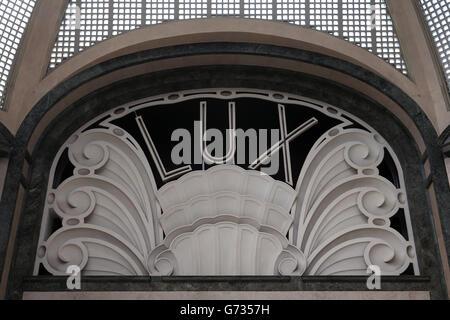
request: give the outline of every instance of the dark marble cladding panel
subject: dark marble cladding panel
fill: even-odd
[[[81,291],[251,291],[295,291],[299,290],[310,291],[367,291],[366,277],[245,277],[241,276],[231,277],[95,277],[91,276],[81,278]],[[395,277],[381,277],[381,291],[428,291],[429,285],[429,277],[406,277],[402,279]],[[24,291],[69,291],[66,285],[67,277],[56,277],[41,276],[25,278],[23,286]]]
[[[14,139],[13,135],[12,135],[7,127],[2,123],[0,123],[0,157],[7,157],[11,149]]]
[[[404,169],[407,188],[421,273],[431,278],[427,286],[435,299],[445,297],[445,287],[437,249],[437,243],[424,183],[425,179],[417,147],[400,122],[382,107],[353,90],[331,82],[304,74],[268,68],[235,66],[210,66],[163,71],[121,81],[93,93],[78,101],[55,119],[42,136],[34,154],[30,180],[30,187],[25,198],[8,287],[7,298],[20,298],[23,287],[22,278],[32,273],[34,258],[51,162],[59,147],[78,127],[99,114],[127,102],[141,98],[173,91],[214,87],[243,87],[283,91],[324,101],[347,111],[367,122],[383,135],[394,149]],[[17,190],[17,181],[24,155],[22,149],[26,144],[33,129],[45,112],[65,94],[85,81],[122,67],[171,56],[217,52],[226,53],[242,53],[279,56],[318,64],[350,74],[371,84],[400,103],[416,122],[429,148],[428,153],[433,164],[433,177],[438,189],[445,191],[437,194],[441,208],[447,208],[450,203],[446,175],[442,176],[443,168],[442,154],[435,147],[436,134],[429,121],[411,99],[390,83],[359,67],[336,59],[304,51],[263,45],[237,44],[202,44],[156,50],[118,58],[88,69],[61,84],[40,101],[23,123],[16,137],[12,165],[8,172],[7,185],[12,187],[5,194],[0,208],[11,215]],[[8,216],[1,213],[0,219],[4,218],[6,223],[0,225],[5,234],[9,233]],[[450,231],[448,221],[443,218],[444,232]]]

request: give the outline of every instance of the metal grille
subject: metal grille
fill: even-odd
[[[144,2],[143,1],[143,5],[145,5],[146,13],[146,17],[145,24],[147,25],[156,24],[176,19],[175,18],[175,0],[154,0],[156,1]]]
[[[245,0],[244,3],[244,17],[246,18],[250,18],[270,20],[273,18],[273,5],[272,0]]]
[[[187,19],[191,19],[206,18],[208,13],[208,2],[210,1],[204,0],[180,0],[179,3],[179,18],[180,20]]]
[[[329,33],[353,43],[379,56],[394,66],[400,71],[407,75],[406,65],[402,57],[399,43],[389,13],[383,0],[228,0],[224,1],[212,0],[107,0],[101,1],[71,0],[66,15],[66,19],[73,19],[73,10],[68,10],[73,6],[81,6],[81,29],[78,34],[83,33],[83,28],[89,27],[91,33],[97,30],[97,34],[78,40],[73,23],[68,27],[67,22],[62,24],[59,36],[54,47],[49,67],[51,69],[80,50],[111,36],[146,25],[162,23],[167,21],[227,16],[257,19],[274,20],[298,25]],[[97,18],[85,16],[83,6],[88,2],[91,6],[98,2],[97,11]],[[89,18],[92,21],[82,21]],[[112,17],[107,16],[112,13]]]
[[[75,47],[77,35],[79,39],[79,34],[80,33],[76,34],[78,28],[75,24],[77,23],[76,18],[78,14],[80,14],[79,8],[74,4],[70,4],[66,10],[65,17],[61,24],[58,34],[58,40],[55,44],[50,58],[50,65],[56,65],[78,52]],[[77,40],[77,49],[78,45],[79,40]]]
[[[2,109],[4,105],[6,94],[7,81],[13,64],[15,55],[18,48],[25,29],[30,18],[35,4],[34,0],[21,1],[19,0],[1,0],[0,3],[0,109]]]
[[[306,1],[288,0],[283,1],[277,1],[276,6],[277,11],[276,15],[277,19],[281,21],[295,24],[305,26],[307,18],[306,14],[307,10]]]
[[[357,2],[351,1],[346,1],[342,3],[342,31],[344,39],[356,44],[372,52],[376,52],[374,47],[373,36],[373,32],[372,15],[374,12],[372,5],[372,0],[362,0]]]
[[[236,16],[236,17],[240,16],[241,12],[240,11],[240,0],[221,1],[219,0],[212,0],[211,3],[211,16]]]
[[[112,33],[112,27],[110,21],[110,12],[114,9],[110,7],[111,3],[113,6],[113,1],[107,0],[83,0],[81,3],[80,37],[79,46],[80,51],[93,45],[97,42],[107,39]]]
[[[327,32],[335,36],[339,36],[339,23],[340,25],[339,14],[340,13],[339,6],[341,1],[337,0],[329,0],[325,1],[317,0],[310,0],[310,19],[311,27],[317,30]]]
[[[442,65],[446,78],[449,89],[450,87],[450,0],[421,0],[422,7],[424,11],[425,17],[430,28],[431,34],[436,45],[439,57],[440,57]]]
[[[399,41],[396,35],[391,18],[390,17],[384,0],[376,0],[375,9],[376,7],[376,22],[375,26],[376,34],[376,54],[391,64],[394,65],[401,71],[405,74],[407,74],[406,65],[403,60],[400,47]]]
[[[113,6],[113,27],[112,36],[117,35],[125,31],[131,30],[139,27],[143,24],[142,5],[142,1],[138,0],[123,0],[121,1],[114,1]]]

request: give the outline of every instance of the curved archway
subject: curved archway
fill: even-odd
[[[294,93],[306,93],[310,96],[335,105],[345,106],[344,101],[350,102],[353,113],[364,119],[371,115],[370,124],[394,139],[401,139],[395,133],[402,127],[392,115],[388,117],[386,112],[375,103],[350,89],[322,79],[308,76],[297,72],[257,67],[205,67],[164,71],[129,80],[127,88],[125,81],[99,90],[75,103],[55,119],[39,140],[39,146],[32,155],[33,163],[30,184],[43,182],[41,173],[47,171],[38,169],[41,164],[45,169],[46,158],[61,139],[76,128],[77,122],[99,113],[118,103],[143,94],[142,89],[155,94],[170,90],[174,91],[189,88],[211,87],[211,83],[222,87],[233,86],[252,87],[256,88],[286,91]],[[12,155],[12,166],[8,173],[7,185],[16,193],[18,188],[17,174],[21,169],[27,145],[35,127],[50,108],[71,90],[78,87],[85,82],[128,65],[138,65],[143,62],[169,56],[171,51],[175,49],[178,55],[185,53],[225,52],[233,54],[240,53],[283,57],[287,59],[312,63],[336,70],[370,84],[399,104],[419,128],[427,149],[435,185],[440,191],[440,211],[445,210],[449,202],[445,202],[448,192],[448,183],[442,173],[444,168],[441,154],[437,147],[437,136],[429,121],[415,102],[397,87],[362,68],[338,59],[301,50],[262,45],[236,44],[202,44],[148,51],[111,60],[86,70],[65,81],[40,101],[28,115],[17,134]],[[420,179],[423,175],[420,162],[421,155],[415,145],[411,143],[409,133],[402,134],[404,139],[398,148],[405,147],[409,148],[408,152],[397,151],[397,155],[403,153],[405,164],[409,155],[414,159],[412,181],[409,188],[421,194],[423,212],[431,212],[426,202],[426,192]],[[37,190],[29,189],[18,238],[21,243],[27,238],[26,229],[35,223],[36,215],[30,215],[25,212],[34,212],[42,200],[42,196]],[[23,266],[10,277],[10,296],[20,296],[21,276],[29,273],[29,266]],[[21,263],[33,245],[32,240],[30,244],[16,249],[14,264]],[[440,274],[439,267],[425,257],[425,264]],[[434,275],[430,281],[439,287],[442,280]],[[429,216],[422,216],[423,224],[431,227]],[[14,208],[10,201],[2,204],[3,208]],[[58,125],[58,119],[71,120],[63,125]],[[121,95],[111,93],[120,88]],[[393,127],[386,126],[388,118]],[[47,149],[46,156],[38,154]],[[146,84],[147,80],[153,82],[153,86]],[[336,94],[330,95],[332,86]],[[112,94],[107,100],[105,92]],[[89,100],[97,106],[89,105]],[[441,295],[436,290],[435,295]],[[376,112],[377,116],[371,113]]]
[[[262,44],[304,50],[336,58],[364,68],[393,83],[416,101],[420,101],[416,86],[413,81],[377,56],[351,43],[322,32],[283,23],[243,19],[222,18],[181,21],[147,27],[125,33],[97,44],[78,54],[65,62],[46,76],[38,75],[43,80],[32,84],[36,86],[29,96],[22,96],[23,88],[15,90],[9,100],[15,104],[14,115],[11,120],[10,130],[15,132],[26,115],[39,100],[55,88],[57,84],[74,76],[80,72],[106,61],[148,50],[195,44],[220,43],[235,42],[247,45],[255,45]],[[184,67],[198,64],[202,59],[195,61],[184,61],[175,65],[150,66],[146,69]],[[251,58],[240,61],[235,59],[234,63],[241,64],[252,64]],[[221,64],[222,56],[208,62],[212,64]],[[420,106],[430,115],[434,117],[426,104]],[[173,52],[164,59],[170,61],[169,57],[175,58],[180,56]],[[342,75],[326,75],[333,76],[336,81],[341,81]],[[0,119],[7,119],[9,115],[0,114]],[[24,65],[24,72],[29,67]],[[242,52],[243,55],[252,54]]]

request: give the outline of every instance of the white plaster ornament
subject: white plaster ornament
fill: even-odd
[[[190,171],[158,188],[142,146],[124,129],[113,125],[111,121],[137,109],[126,105],[120,113],[111,112],[98,128],[85,130],[89,124],[77,131],[62,148],[52,168],[51,177],[55,174],[57,160],[65,149],[74,168],[73,174],[54,189],[50,180],[36,260],[35,275],[41,264],[53,275],[64,275],[69,265],[79,265],[83,275],[321,275],[366,275],[368,265],[378,265],[383,275],[400,275],[412,264],[417,275],[418,270],[406,196],[401,169],[392,150],[380,135],[368,126],[367,130],[346,128],[350,119],[355,118],[333,107],[333,113],[326,104],[320,107],[313,107],[330,116],[342,119],[343,123],[324,133],[312,147],[303,165],[295,189],[285,182],[276,180],[255,170],[247,170],[232,164],[216,165],[207,170]],[[385,152],[390,152],[399,172],[401,188],[396,188],[392,183],[380,175],[377,167],[383,159]],[[390,225],[390,218],[403,208],[409,233],[409,241]],[[263,98],[257,91],[253,96],[248,89],[244,95],[231,89],[227,99],[245,96]],[[62,220],[62,226],[52,233],[49,222],[56,216]],[[180,94],[180,99],[192,99],[195,95]],[[166,96],[164,102],[158,101],[153,104],[169,103]],[[302,105],[312,107],[311,103],[303,101]],[[143,102],[141,108],[153,105]]]

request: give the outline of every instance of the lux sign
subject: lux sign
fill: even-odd
[[[289,143],[318,123],[316,118],[312,117],[289,132],[287,131],[285,106],[278,103],[278,113],[280,129],[258,129],[250,128],[246,130],[236,127],[236,107],[235,102],[228,102],[228,127],[226,131],[226,138],[224,139],[222,131],[216,128],[207,128],[207,101],[200,101],[200,121],[193,121],[194,137],[191,136],[191,132],[183,128],[176,129],[172,132],[171,141],[179,142],[172,148],[171,159],[173,164],[184,166],[171,171],[167,171],[156,148],[142,116],[136,116],[136,122],[163,182],[192,170],[191,164],[199,164],[204,168],[205,164],[237,164],[241,165],[247,163],[247,155],[250,160],[249,169],[259,169],[263,174],[274,175],[279,171],[279,151],[282,150],[283,154],[285,179],[288,184],[293,184]],[[224,156],[224,141],[226,141],[227,150]],[[192,158],[192,140],[194,144],[194,155]],[[269,142],[269,130],[270,132],[270,145]],[[261,165],[270,165],[264,167]]]

